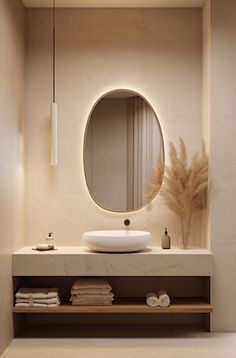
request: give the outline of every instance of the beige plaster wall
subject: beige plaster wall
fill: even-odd
[[[191,153],[199,148],[202,135],[202,37],[201,9],[58,9],[57,14],[57,90],[58,112],[58,153],[59,161],[57,169],[50,167],[50,136],[51,68],[51,12],[46,9],[27,9],[27,147],[26,168],[27,190],[26,194],[27,212],[27,244],[43,242],[49,231],[55,232],[56,244],[77,245],[82,243],[81,238],[83,232],[88,230],[110,228],[122,228],[124,219],[129,216],[132,228],[150,230],[153,235],[153,244],[159,243],[165,226],[168,226],[174,245],[178,244],[179,228],[176,218],[162,203],[161,197],[157,197],[149,207],[135,213],[125,215],[106,212],[95,205],[91,199],[87,190],[83,170],[83,137],[87,119],[94,102],[104,93],[115,88],[127,88],[141,93],[154,107],[162,127],[166,149],[170,139],[176,143],[180,135],[184,138]],[[196,220],[193,241],[199,244],[201,240],[201,222]]]
[[[21,1],[15,0],[0,0],[0,41],[1,45],[0,58],[0,140],[1,144],[0,163],[0,225],[1,229],[0,250],[0,345],[0,355],[12,338],[12,299],[11,256],[13,249],[24,245],[24,163],[24,139],[23,135],[24,129],[24,62],[25,46],[24,42],[25,34],[25,11]]]
[[[211,134],[210,130],[211,122],[210,99],[211,91],[210,83],[211,75],[211,16],[211,0],[206,0],[203,7],[202,12],[202,131],[202,135],[205,142],[207,152],[210,158],[210,144]],[[207,205],[207,209],[203,211],[202,220],[202,233],[204,245],[205,246],[210,249],[210,233],[209,212],[211,206]],[[209,180],[208,193],[208,203],[210,199],[211,180]],[[211,171],[209,168],[209,174]]]
[[[236,43],[235,39],[236,29],[236,2],[233,0],[212,0],[211,5],[211,82],[210,105],[211,116],[210,125],[211,130],[210,143],[210,160],[211,176],[210,221],[211,248],[215,259],[215,272],[212,290],[213,310],[212,329],[218,331],[236,331],[236,318],[235,299],[236,295],[235,274],[236,243],[235,239],[236,225],[235,214],[236,192],[235,178],[236,168],[235,134],[236,132],[236,68],[235,64],[236,54]]]

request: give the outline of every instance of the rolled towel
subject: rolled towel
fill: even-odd
[[[159,301],[159,305],[162,307],[168,307],[170,304],[170,298],[166,291],[164,290],[159,290],[158,293]]]
[[[159,306],[159,299],[157,294],[153,292],[150,292],[146,294],[146,304],[150,307],[155,307]]]

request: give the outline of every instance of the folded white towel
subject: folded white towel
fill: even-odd
[[[15,307],[47,307],[49,308],[58,307],[60,303],[60,301],[57,303],[50,304],[34,303],[35,302],[31,303],[26,303],[20,302],[22,303],[17,303],[16,302]]]
[[[159,299],[157,294],[153,292],[150,292],[146,294],[146,304],[151,307],[155,307],[159,306]]]
[[[73,302],[77,301],[78,302],[87,302],[91,301],[96,302],[94,301],[99,302],[111,302],[114,300],[111,298],[105,298],[101,299],[91,298],[75,298],[71,301]]]
[[[72,287],[71,292],[72,295],[85,294],[91,294],[102,295],[109,294],[111,292],[111,288],[88,288],[82,289],[84,288],[74,289]]]
[[[33,298],[32,300],[27,298],[16,298],[16,303],[28,303],[33,302],[33,303],[50,304],[55,304],[59,302],[60,301],[59,297],[54,297],[56,298],[43,299]]]
[[[72,287],[72,289],[76,290],[85,289],[92,289],[90,288],[97,289],[112,289],[112,288],[106,279],[100,278],[78,278],[74,283]]]
[[[52,287],[54,288],[31,288],[23,287],[19,289],[15,296],[17,297],[15,298],[24,298],[43,299],[54,298],[58,296],[58,288]]]
[[[113,300],[113,298],[105,298],[101,299],[93,298],[74,298],[70,301],[75,302],[112,302]]]
[[[98,294],[100,295],[92,294],[83,294],[71,295],[71,296],[70,300],[72,301],[74,299],[96,299],[100,300],[107,299],[112,299],[113,301],[114,295],[113,293],[108,293],[110,294],[103,294],[105,295]]]
[[[81,301],[83,302],[79,301],[75,300],[76,301],[72,301],[72,305],[75,306],[108,306],[112,305],[112,303],[109,299],[109,301],[95,301],[97,300],[91,301]]]
[[[166,291],[164,290],[160,290],[158,291],[159,301],[159,305],[162,307],[168,307],[170,304],[170,298]]]

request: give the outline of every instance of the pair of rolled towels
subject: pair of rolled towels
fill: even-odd
[[[151,307],[168,307],[170,304],[170,298],[166,291],[162,289],[163,290],[159,290],[158,293],[151,292],[147,293],[146,298],[146,304]]]

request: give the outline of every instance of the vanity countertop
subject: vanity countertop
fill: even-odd
[[[86,247],[80,246],[60,246],[55,250],[42,252],[34,250],[30,247],[24,247],[13,253],[13,276],[209,276],[213,275],[213,255],[208,249],[191,249],[185,250],[178,248],[173,248],[169,250],[164,250],[159,247],[151,247],[142,252],[132,253],[99,253],[89,251]]]

